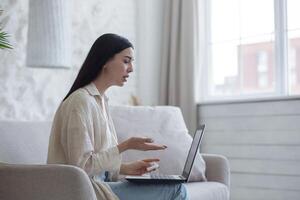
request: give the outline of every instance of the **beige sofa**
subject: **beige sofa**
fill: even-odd
[[[46,165],[48,139],[52,122],[28,122],[6,121],[0,121],[0,199],[7,200],[64,200],[79,200],[96,199],[94,192],[88,177],[84,171],[77,167],[64,165]],[[149,134],[161,134],[165,132],[172,134],[172,127],[176,131],[180,130],[184,131],[185,125],[180,110],[175,107],[112,107],[111,111],[119,139],[122,140],[130,136],[127,132],[139,132],[142,127]],[[229,200],[229,187],[230,177],[228,161],[224,156],[218,155],[202,154],[206,164],[206,169],[205,174],[207,181],[197,181],[186,184],[191,200]],[[172,168],[178,168],[177,164],[175,165],[167,161],[168,164],[161,163],[162,169],[169,168],[168,171],[172,172]],[[130,152],[124,155],[124,160],[130,160],[132,155],[135,159],[137,155]],[[181,144],[182,142],[169,139],[169,142]],[[150,156],[145,152],[139,152],[143,156]],[[185,149],[181,145],[181,149]]]

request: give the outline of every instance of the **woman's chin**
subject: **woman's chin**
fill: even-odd
[[[117,86],[121,87],[125,85],[125,82],[121,82],[117,84]]]
[[[125,81],[118,81],[117,83],[117,81],[113,83],[112,82],[111,86],[117,86],[121,87],[125,85]]]

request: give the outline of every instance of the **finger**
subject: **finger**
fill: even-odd
[[[146,143],[153,143],[155,141],[151,138],[143,138],[143,140],[142,141]]]
[[[147,137],[134,137],[132,138],[135,142],[142,143],[152,143],[155,141],[151,138]]]
[[[151,159],[147,159],[141,160],[147,163],[154,162],[158,162],[161,160],[158,158],[149,158]]]
[[[147,167],[151,166],[151,162],[146,162],[145,160],[142,160],[138,161],[137,169],[138,168],[140,170],[146,170]]]
[[[165,145],[151,144],[145,144],[146,146],[146,150],[162,150],[167,148],[167,146]]]

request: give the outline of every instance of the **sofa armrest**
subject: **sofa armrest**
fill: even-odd
[[[24,165],[6,164],[0,163],[0,199],[15,200],[27,199],[34,200],[83,200],[81,199],[90,200],[96,200],[97,198],[89,178],[83,170],[77,167],[68,165]]]
[[[204,161],[205,159],[206,165],[206,176],[209,182],[210,181],[214,181],[219,182],[225,184],[229,189],[230,187],[230,170],[229,163],[227,158],[221,155],[209,154],[202,154]]]

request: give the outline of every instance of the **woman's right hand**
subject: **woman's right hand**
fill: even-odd
[[[167,146],[166,145],[154,144],[153,141],[154,143],[153,139],[144,137],[132,137],[127,140],[123,142],[118,145],[119,151],[120,153],[127,150],[131,149],[144,151],[153,150],[162,150],[167,148]]]
[[[122,163],[120,170],[120,174],[127,175],[142,175],[150,172],[155,170],[153,169],[149,171],[148,170],[147,168],[152,166],[151,163],[154,162],[159,162],[159,159],[155,158],[154,159],[152,158],[153,159],[149,159],[139,160],[134,162],[128,163]]]

